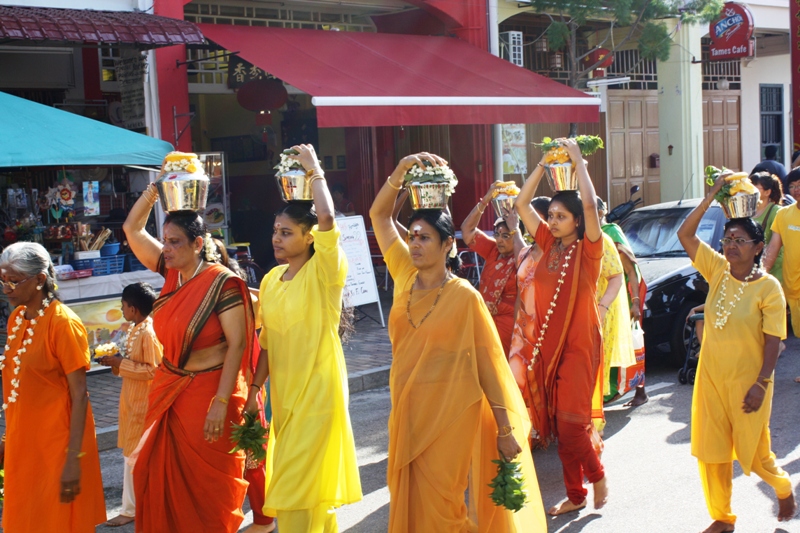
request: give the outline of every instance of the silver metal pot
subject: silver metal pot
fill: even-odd
[[[756,215],[759,197],[759,193],[749,194],[739,193],[725,199],[720,203],[725,215],[728,219],[739,218],[749,218]]]
[[[516,196],[509,196],[504,194],[500,194],[495,198],[492,199],[492,204],[495,212],[496,218],[502,218],[504,215],[504,208],[509,211],[513,211],[514,207],[514,201],[516,200]]]
[[[298,201],[313,201],[313,198],[309,179],[303,169],[293,169],[281,174],[277,174],[276,179],[282,198],[285,202]]]
[[[413,210],[434,209],[445,209],[449,197],[448,192],[448,184],[444,183],[411,183],[407,185]]]
[[[557,192],[564,191],[571,191],[578,190],[578,184],[575,166],[570,162],[566,163],[545,165],[545,171],[550,185],[553,190]]]
[[[184,171],[173,171],[165,174],[156,183],[162,207],[166,212],[187,210],[198,211],[205,209],[208,195],[209,179],[203,171],[192,173]]]

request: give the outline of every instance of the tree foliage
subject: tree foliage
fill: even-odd
[[[599,45],[613,52],[627,45],[632,41],[637,42],[641,59],[666,61],[670,56],[671,36],[664,19],[679,18],[682,24],[707,23],[717,17],[725,0],[531,0],[533,11],[548,16],[551,22],[546,31],[549,47],[555,51],[565,50],[568,57],[567,67],[570,71],[570,84],[575,87],[588,73],[599,65],[600,61],[593,65],[585,65],[580,62],[584,56],[579,55],[577,43],[584,34],[607,29],[610,35],[615,29],[625,28],[624,37],[618,40],[606,40]]]

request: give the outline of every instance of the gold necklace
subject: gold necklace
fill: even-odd
[[[435,300],[431,307],[419,323],[420,324],[415,325],[412,320],[410,312],[411,302],[414,286],[418,280],[419,274],[417,273],[410,289],[406,309],[407,319],[409,323],[414,329],[418,329],[430,315],[438,303],[439,300],[446,284],[449,279],[449,273],[446,273]]]

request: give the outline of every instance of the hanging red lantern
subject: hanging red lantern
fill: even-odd
[[[601,62],[594,68],[599,68],[606,69],[611,66],[614,60],[614,57],[610,50],[603,48],[594,48],[583,60],[584,66],[590,66],[594,65],[599,61]]]
[[[276,79],[261,79],[247,82],[238,89],[237,94],[237,101],[242,107],[251,111],[261,111],[281,108],[288,100],[288,93],[285,87],[281,81]]]

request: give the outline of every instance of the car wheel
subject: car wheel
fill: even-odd
[[[687,382],[687,377],[685,369],[681,368],[678,372],[678,380],[680,384],[686,384]]]
[[[673,331],[670,343],[671,352],[669,358],[671,363],[676,367],[683,366],[686,359],[693,328],[686,321],[692,309],[701,304],[686,301],[680,308],[675,317],[675,321],[673,325]]]

